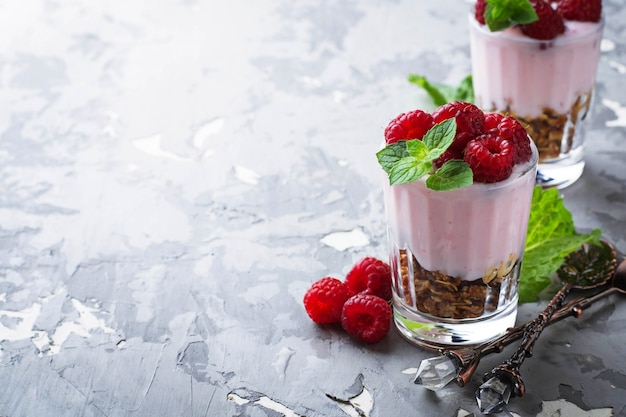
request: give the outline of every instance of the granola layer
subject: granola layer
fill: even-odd
[[[578,96],[568,113],[560,113],[550,108],[544,108],[539,116],[535,117],[523,117],[517,114],[509,107],[501,113],[516,117],[526,128],[528,133],[535,143],[539,152],[539,163],[559,158],[569,153],[574,145],[575,135],[578,123],[583,123],[589,112],[592,99],[592,92]]]
[[[473,280],[468,280],[447,275],[437,271],[430,271],[423,268],[412,254],[405,249],[399,249],[398,254],[398,260],[396,272],[400,274],[398,283],[396,287],[406,304],[424,314],[440,318],[455,319],[463,319],[478,318],[486,314],[496,311],[499,305],[502,291],[507,291],[503,295],[505,300],[510,300],[512,286],[509,282],[515,279],[518,264],[516,256],[512,255],[505,261],[486,272],[483,277]]]

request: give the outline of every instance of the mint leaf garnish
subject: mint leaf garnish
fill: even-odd
[[[414,74],[410,74],[408,77],[409,82],[418,86],[424,89],[429,95],[437,107],[442,105],[448,102],[448,98],[452,92],[452,88],[446,85],[438,84],[433,84],[428,81],[426,77]]]
[[[428,161],[427,157],[429,153],[429,148],[424,141],[416,140],[412,140],[407,142],[406,143],[406,147],[407,153],[411,156],[415,158],[419,161]]]
[[[500,31],[518,24],[527,24],[538,20],[538,16],[529,0],[487,0],[487,5],[485,12],[485,22],[491,31]]]
[[[459,160],[448,160],[433,174],[426,179],[426,184],[428,188],[438,191],[446,191],[471,185],[473,182],[473,173],[470,166],[466,162]]]
[[[399,160],[392,168],[389,173],[390,185],[396,185],[410,183],[422,177],[432,170],[432,163],[421,160],[412,156],[408,156]]]
[[[427,157],[430,162],[440,157],[453,142],[456,132],[456,118],[450,118],[436,125],[427,132],[423,138],[423,144],[428,151],[427,153]]]
[[[432,100],[434,105],[438,107],[449,102],[455,101],[474,102],[474,94],[471,74],[467,76],[460,82],[459,87],[455,87],[444,84],[429,82],[426,77],[415,74],[409,74],[408,81],[424,89]]]
[[[400,141],[385,147],[377,153],[377,158],[384,171],[388,174],[390,185],[396,185],[410,183],[428,174],[430,175],[426,180],[426,186],[434,190],[443,191],[463,187],[472,184],[473,177],[471,169],[466,162],[458,160],[451,160],[435,171],[433,162],[443,154],[452,143],[456,134],[456,118],[451,118],[435,125],[427,132],[421,140]]]
[[[533,194],[521,274],[519,293],[519,302],[526,302],[536,301],[536,296],[551,283],[551,276],[560,266],[568,254],[578,249],[584,243],[588,242],[597,243],[602,233],[598,228],[587,234],[577,234],[571,214],[565,206],[556,188],[544,190],[539,186],[535,186]]]
[[[459,86],[455,89],[455,93],[451,101],[460,101],[473,103],[475,98],[474,93],[472,75],[470,74],[461,80]]]
[[[404,157],[410,156],[407,151],[406,141],[400,141],[393,144],[387,146],[379,151],[376,155],[379,163],[385,172],[389,174],[394,165],[401,159]]]

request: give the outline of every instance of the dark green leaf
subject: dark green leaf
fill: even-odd
[[[585,242],[597,242],[602,233],[598,228],[587,234],[577,234],[571,214],[564,205],[562,198],[556,188],[544,190],[538,185],[534,190],[533,194],[521,274],[519,294],[520,302],[535,301],[538,294],[546,288],[551,282],[551,276],[560,266],[567,255],[577,249]]]
[[[422,88],[427,92],[436,107],[454,101],[463,101],[473,103],[474,101],[474,95],[472,79],[471,75],[466,76],[457,87],[439,83],[431,83],[423,76],[415,74],[410,74],[408,77],[409,82]]]
[[[408,78],[409,82],[414,84],[424,89],[429,95],[433,101],[436,106],[442,105],[448,102],[448,99],[444,91],[441,90],[446,87],[439,86],[431,83],[423,76],[418,75],[414,74],[410,74]]]
[[[473,87],[472,75],[470,74],[463,79],[460,84],[455,93],[454,100],[472,103],[474,102],[475,98]]]

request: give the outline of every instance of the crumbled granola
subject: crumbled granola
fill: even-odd
[[[586,118],[590,109],[592,98],[592,94],[589,93],[578,96],[568,113],[560,113],[550,108],[544,108],[541,115],[534,117],[522,117],[512,110],[510,104],[506,109],[502,110],[493,108],[491,111],[499,111],[504,114],[515,117],[526,127],[528,133],[535,143],[539,152],[539,162],[544,162],[562,157],[570,152],[575,145],[574,142],[577,125]]]
[[[482,277],[471,281],[447,275],[437,271],[431,271],[424,269],[410,252],[405,249],[399,249],[398,253],[399,273],[400,294],[407,305],[421,312],[435,317],[457,319],[477,318],[486,313],[494,312],[498,307],[502,288],[506,291],[505,299],[509,301],[511,294],[509,280],[513,279],[515,267],[518,263],[517,256],[511,254],[507,260],[492,268]]]

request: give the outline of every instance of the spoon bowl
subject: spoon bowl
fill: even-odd
[[[605,241],[600,241],[599,244],[595,244],[585,243],[580,249],[569,254],[561,266],[557,271],[557,276],[560,281],[572,289],[591,289],[604,284],[616,275],[617,257],[616,251],[613,245]]]

